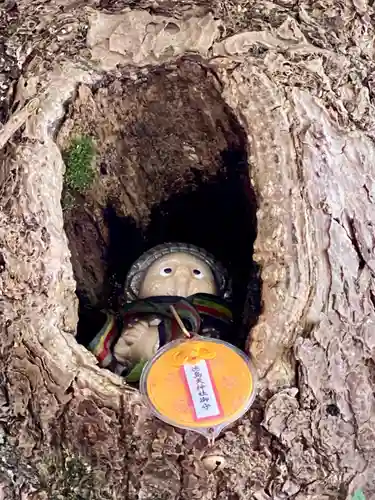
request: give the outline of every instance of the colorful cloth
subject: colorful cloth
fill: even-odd
[[[208,294],[196,294],[186,298],[171,296],[161,296],[137,300],[125,305],[119,314],[117,322],[111,314],[106,314],[104,323],[101,329],[87,345],[88,349],[97,357],[101,366],[110,369],[120,374],[125,368],[118,364],[113,354],[113,348],[123,328],[134,319],[144,319],[155,316],[161,319],[159,326],[159,347],[181,336],[181,330],[171,311],[172,305],[190,333],[218,337],[228,336],[233,323],[232,312],[227,302],[219,297]]]
[[[113,360],[112,347],[115,341],[118,337],[118,331],[116,322],[114,316],[110,314],[106,314],[106,320],[103,326],[97,334],[88,345],[88,349],[95,355],[99,362],[102,367],[108,367],[112,364]]]
[[[189,332],[195,334],[216,331],[219,336],[223,335],[230,327],[232,323],[232,313],[226,301],[214,295],[201,293],[185,298],[174,296],[161,296],[144,299],[140,299],[126,305],[123,310],[122,317],[124,321],[124,325],[135,318],[140,318],[150,316],[159,316],[162,320],[159,326],[159,335],[160,347],[173,340],[181,336],[181,330],[171,311],[171,306],[173,306]]]

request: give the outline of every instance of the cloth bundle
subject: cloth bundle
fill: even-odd
[[[113,347],[118,339],[123,328],[135,319],[145,319],[155,317],[160,318],[160,323],[158,327],[159,335],[159,348],[171,341],[181,336],[181,330],[171,311],[172,305],[190,333],[221,338],[229,335],[233,322],[232,312],[227,301],[217,296],[200,293],[186,298],[173,296],[160,296],[136,300],[124,306],[120,312],[116,315],[103,311],[89,311],[84,313],[83,321],[87,320],[88,330],[96,329],[97,333],[90,339],[86,329],[86,334],[80,339],[78,334],[77,340],[85,345],[98,359],[100,366],[110,369],[116,373],[123,374],[125,367],[117,362],[113,353]],[[101,325],[99,332],[97,329]]]

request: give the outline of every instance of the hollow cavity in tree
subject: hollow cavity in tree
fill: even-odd
[[[255,196],[250,182],[247,156],[248,150],[246,135],[232,112],[222,99],[214,75],[196,61],[183,60],[173,67],[161,67],[134,81],[127,78],[108,78],[94,88],[80,87],[57,138],[60,147],[65,151],[76,137],[91,136],[96,146],[95,179],[90,188],[81,193],[65,190],[64,219],[80,303],[118,310],[122,298],[125,277],[132,263],[146,250],[158,244],[173,241],[183,241],[203,248],[210,252],[227,267],[233,281],[233,301],[237,335],[231,342],[243,348],[251,325],[255,322],[259,306],[259,284],[252,260],[253,245],[256,235]]]

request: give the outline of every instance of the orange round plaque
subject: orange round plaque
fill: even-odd
[[[195,337],[191,339],[182,339],[170,343],[162,349],[148,362],[143,371],[140,383],[141,390],[146,396],[149,404],[154,414],[167,423],[181,428],[194,430],[206,434],[209,428],[212,436],[213,429],[217,435],[226,426],[243,415],[251,405],[255,396],[255,372],[249,359],[240,351],[233,346],[220,340]]]

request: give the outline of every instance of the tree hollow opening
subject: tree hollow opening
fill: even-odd
[[[177,241],[196,245],[212,253],[227,268],[233,284],[233,305],[238,335],[229,341],[243,348],[246,337],[259,312],[260,298],[259,278],[252,261],[253,245],[256,235],[256,199],[250,182],[247,152],[248,146],[246,135],[230,108],[224,102],[215,76],[197,60],[184,59],[172,66],[158,68],[132,78],[125,76],[108,77],[95,87],[80,86],[56,139],[65,153],[76,138],[91,138],[95,147],[94,178],[84,189],[71,188],[65,183],[62,201],[66,234],[68,238],[80,307],[89,305],[106,309],[118,310],[122,300],[125,277],[133,262],[145,251],[158,244]],[[86,328],[80,321],[79,328]]]

